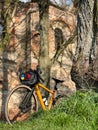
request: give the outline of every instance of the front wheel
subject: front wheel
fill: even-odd
[[[11,90],[7,98],[7,100],[5,106],[5,115],[6,119],[8,122],[8,123],[12,125],[13,122],[25,120],[34,112],[38,110],[38,105],[36,97],[33,92],[31,98],[27,98],[29,97],[29,93],[31,92],[31,88],[27,86],[23,85],[20,85]]]

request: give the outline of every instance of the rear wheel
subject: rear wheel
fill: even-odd
[[[23,85],[20,85],[11,90],[7,98],[7,100],[5,106],[5,115],[6,119],[10,125],[11,124],[13,123],[13,122],[25,120],[29,117],[30,117],[31,114],[38,110],[38,105],[36,97],[33,92],[31,97],[29,96],[31,91],[31,88],[27,86]]]

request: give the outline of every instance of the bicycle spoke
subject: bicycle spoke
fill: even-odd
[[[9,95],[7,99],[5,110],[5,112],[6,118],[10,125],[12,122],[24,120],[28,118],[31,114],[31,113],[35,112],[38,108],[37,101],[33,93],[29,93],[31,92],[31,88],[28,87],[23,85],[21,85],[17,87],[12,90]]]

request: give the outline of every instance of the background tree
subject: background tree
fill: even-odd
[[[2,52],[1,51],[0,53],[2,53],[2,59],[1,57],[0,59],[2,62],[3,79],[2,84],[3,84],[2,91],[2,99],[1,114],[1,118],[4,119],[4,115],[5,117],[4,112],[3,114],[6,98],[6,96],[4,92],[6,91],[7,93],[8,89],[8,75],[9,71],[8,73],[9,67],[12,66],[8,64],[8,55],[5,48],[9,41],[10,37],[9,29],[11,21],[12,21],[13,13],[14,15],[14,9],[16,8],[14,8],[16,6],[16,2],[14,0],[14,7],[12,5],[11,7],[12,1],[13,0],[7,0],[3,1],[4,0],[0,1],[0,5],[1,9],[0,13],[1,23],[0,23],[3,27],[2,38],[0,46],[0,52],[1,50],[2,48]],[[0,73],[1,75],[1,71]]]
[[[13,15],[14,16],[16,10],[17,2],[19,1],[15,0],[14,2],[14,4],[12,0],[6,0],[2,1],[4,0],[0,1],[0,5],[1,9],[0,12],[0,16],[1,20],[0,21],[2,26],[3,26],[2,41],[2,45],[5,46],[8,42],[10,35],[8,32],[9,30],[10,24],[12,20]]]
[[[49,85],[50,73],[50,66],[49,51],[49,34],[48,36],[49,32],[49,0],[39,0],[38,2],[39,6],[39,10],[40,26],[40,55],[39,53],[40,58],[39,60],[41,69],[43,73],[42,72],[42,76],[44,80],[45,85]]]
[[[78,73],[81,78],[81,81],[76,81],[81,85],[79,86],[84,86],[84,81],[88,82],[87,81],[87,80],[91,81],[91,79],[98,80],[98,56],[97,33],[97,28],[98,26],[97,21],[98,5],[97,0],[91,0],[93,1],[87,0],[78,0],[80,1],[75,1],[75,4],[79,3],[78,4],[78,8],[77,25],[77,46],[75,58],[76,58],[76,65],[74,69],[73,70],[77,73]]]

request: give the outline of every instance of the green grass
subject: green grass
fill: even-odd
[[[98,130],[98,93],[92,92],[94,91],[90,91],[85,93],[79,92],[78,92],[72,96],[66,99],[66,100],[64,99],[60,100],[59,104],[55,107],[49,111],[41,111],[41,110],[38,112],[33,114],[30,118],[31,119],[25,120],[27,121],[19,122],[17,123],[12,126],[8,125],[7,123],[3,122],[0,123],[0,130]]]

